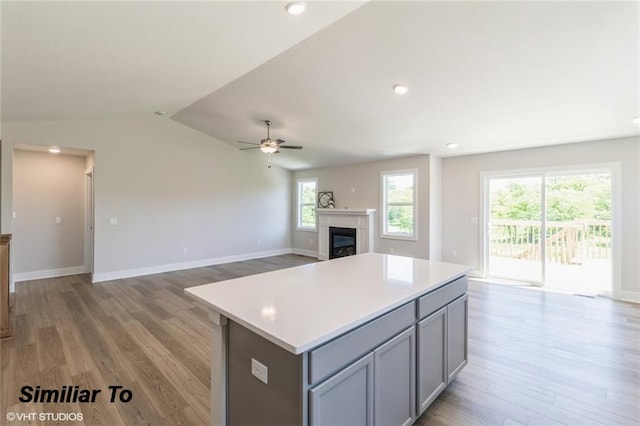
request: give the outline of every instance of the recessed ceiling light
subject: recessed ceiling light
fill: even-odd
[[[401,95],[407,93],[408,89],[408,86],[401,84],[396,84],[393,86],[393,90],[396,94]]]
[[[455,143],[449,143],[445,146],[447,146],[447,148],[453,150],[453,149],[457,149],[459,146],[459,144]]]
[[[57,154],[61,152],[61,151],[58,147],[54,146],[50,147],[47,151],[53,154]]]
[[[303,2],[299,1],[295,1],[290,3],[285,6],[285,9],[289,14],[294,15],[298,15],[302,13],[303,13],[306,8],[306,4]]]
[[[161,111],[157,111],[153,114],[160,116],[161,116],[165,115],[165,111],[159,110]]]
[[[640,116],[635,118],[631,121],[636,124],[640,124]]]

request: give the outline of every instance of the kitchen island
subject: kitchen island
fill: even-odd
[[[412,424],[467,363],[467,274],[471,268],[461,265],[373,253],[357,255],[185,289],[187,293],[208,305],[212,322],[211,425],[267,424],[300,425]]]

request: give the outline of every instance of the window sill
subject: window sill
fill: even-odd
[[[412,241],[416,241],[418,240],[416,236],[402,235],[385,234],[381,234],[380,237],[382,239],[392,239],[397,240]]]
[[[312,232],[317,232],[317,228],[305,228],[297,227],[296,229],[297,231]]]

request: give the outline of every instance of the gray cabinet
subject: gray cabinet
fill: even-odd
[[[373,421],[374,373],[373,369],[374,361],[374,354],[370,353],[309,391],[310,396],[309,405],[309,417],[311,426],[327,425],[338,426],[372,425]]]
[[[362,425],[401,426],[412,424],[415,418],[415,359],[416,349],[415,326],[411,327],[375,349],[367,355],[310,390],[309,420],[311,426]]]
[[[427,317],[418,323],[418,396],[419,414],[423,412],[443,390],[447,384],[447,307],[445,306]]]
[[[375,409],[374,424],[378,426],[390,426],[411,425],[415,417],[415,328],[413,326],[374,351],[374,405]]]
[[[447,306],[447,363],[448,383],[452,381],[461,369],[467,364],[468,348],[468,296],[466,295],[455,300]]]
[[[418,370],[417,374],[418,386],[418,416],[425,410],[450,382],[454,380],[459,371],[467,364],[468,346],[468,295],[465,294],[418,322]]]
[[[405,305],[380,318],[317,349],[311,351],[309,359],[309,384],[319,383],[309,390],[309,421],[311,426],[328,425],[353,425],[400,426],[411,425],[441,393],[467,363],[468,317],[468,302],[466,277],[419,299],[416,305],[418,314],[423,317],[416,325],[413,304]],[[368,346],[369,353],[351,364],[349,360]],[[391,338],[393,331],[399,334]]]

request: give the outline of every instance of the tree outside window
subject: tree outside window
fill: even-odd
[[[408,170],[410,171],[382,172],[382,192],[383,196],[382,217],[382,234],[386,237],[390,237],[414,239],[416,234],[415,218],[416,216],[416,182],[417,170]]]
[[[298,194],[298,228],[306,230],[316,230],[316,213],[315,208],[317,189],[317,179],[297,180]]]

